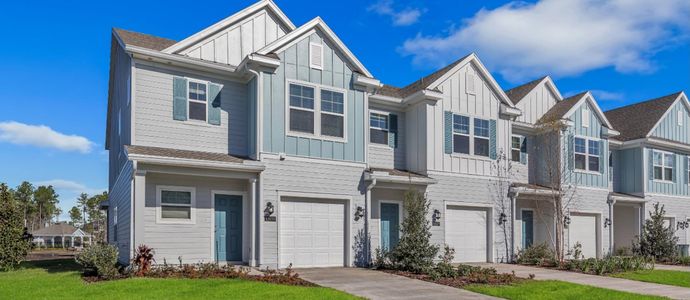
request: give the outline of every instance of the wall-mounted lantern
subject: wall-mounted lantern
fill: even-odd
[[[564,227],[567,228],[568,228],[571,222],[571,220],[570,216],[566,215],[564,218]]]
[[[440,226],[441,214],[441,213],[438,209],[434,209],[432,216],[432,226]]]
[[[607,228],[611,226],[611,219],[607,217],[606,219],[605,217],[604,224],[604,228]]]
[[[267,202],[264,211],[264,217],[265,221],[274,222],[276,221],[276,217],[274,216],[273,215],[275,211],[275,207],[274,206],[271,202]]]
[[[680,221],[682,222],[677,222],[677,229],[684,230],[690,228],[690,222],[686,221]]]
[[[499,217],[498,222],[499,225],[503,225],[503,224],[507,223],[508,219],[507,221],[507,216],[506,214],[502,212]]]
[[[360,206],[357,206],[355,213],[355,221],[357,221],[364,217],[364,208]]]

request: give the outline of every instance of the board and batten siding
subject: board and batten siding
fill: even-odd
[[[434,130],[434,126],[427,125],[427,110],[430,109],[427,105],[416,105],[406,111],[405,124],[405,128],[408,128],[403,132],[406,141],[404,145],[407,151],[406,160],[405,159],[408,170],[421,173],[427,171],[427,159],[426,157],[428,152],[427,148],[428,133]]]
[[[615,192],[630,194],[639,194],[644,192],[644,181],[643,148],[634,148],[630,149],[614,150],[614,174],[613,187]]]
[[[263,150],[272,153],[285,153],[289,155],[344,161],[364,162],[365,134],[365,96],[363,92],[352,88],[352,70],[343,60],[341,54],[317,31],[278,54],[281,64],[273,74],[262,73],[264,82],[263,99],[263,119],[264,123],[263,142]],[[345,96],[346,116],[346,136],[347,142],[324,140],[318,137],[313,138],[290,136],[286,127],[286,107],[287,103],[286,90],[287,80],[296,80],[348,90]],[[323,45],[323,70],[310,68],[309,61],[309,42]],[[315,115],[315,119],[321,116]],[[319,99],[316,94],[315,100]]]
[[[248,55],[262,48],[281,37],[285,35],[288,30],[278,21],[276,16],[268,10],[264,9],[236,23],[230,25],[226,28],[215,34],[182,51],[181,54],[194,58],[199,59],[237,66]]]
[[[128,264],[130,260],[131,248],[131,202],[132,198],[131,195],[133,166],[131,161],[127,161],[124,165],[118,177],[109,192],[108,197],[109,204],[108,211],[108,225],[107,227],[109,244],[115,245],[118,249],[118,261],[124,264]],[[115,226],[115,209],[117,206],[117,229]]]
[[[194,74],[141,63],[136,63],[136,89],[135,140],[133,144],[137,145],[179,149],[183,150],[225,153],[240,156],[248,156],[248,145],[249,119],[248,115],[249,99],[247,84]],[[221,125],[214,125],[191,120],[181,121],[173,119],[173,76],[185,77],[222,84],[221,97]]]
[[[599,157],[600,169],[600,173],[582,172],[574,171],[574,166],[569,166],[570,171],[569,178],[570,182],[578,185],[597,188],[608,188],[609,183],[608,170],[609,151],[608,140],[602,138],[602,130],[603,124],[595,112],[593,107],[586,101],[579,105],[569,118],[575,123],[573,127],[568,130],[569,134],[573,134],[577,137],[585,137],[594,138],[601,141],[600,146],[600,153]],[[574,145],[569,145],[566,150],[567,154],[567,164],[574,163]],[[583,126],[583,113],[588,113],[590,122],[589,126]],[[566,143],[574,143],[574,140],[567,140]]]
[[[434,106],[427,106],[426,113],[427,141],[427,166],[428,170],[489,176],[491,175],[491,165],[493,161],[490,158],[470,155],[444,154],[444,112],[449,111],[453,113],[471,117],[470,124],[473,129],[473,118],[479,118],[496,121],[496,146],[497,152],[504,151],[509,151],[509,147],[511,128],[510,122],[499,117],[500,101],[486,79],[477,70],[472,63],[468,63],[442,83],[437,88],[443,92],[443,99]],[[475,94],[469,94],[466,89],[466,77],[468,73],[474,74],[475,83]]]
[[[247,180],[222,179],[218,178],[171,175],[148,173],[146,177],[146,197],[144,213],[143,230],[144,235],[142,242],[156,250],[156,258],[161,264],[164,259],[169,263],[177,263],[180,256],[183,263],[215,262],[215,254],[213,250],[213,220],[214,216],[212,191],[230,191],[247,193]],[[169,224],[157,223],[157,186],[172,186],[191,187],[195,188],[195,224]],[[243,198],[243,258],[247,259],[249,251],[248,235],[250,223],[247,201]]]
[[[113,59],[114,67],[114,74],[112,78],[113,85],[111,88],[111,106],[109,123],[109,186],[112,190],[119,175],[127,161],[123,146],[131,144],[131,79],[131,59],[118,42],[113,41],[113,46],[111,51],[114,51]]]
[[[670,182],[654,180],[653,169],[653,154],[654,149],[650,148],[645,148],[645,155],[647,155],[647,178],[648,182],[647,187],[647,193],[654,194],[658,194],[678,196],[686,196],[690,195],[690,185],[688,179],[688,155],[680,153],[673,153],[674,157],[673,174],[673,181]]]
[[[524,99],[515,106],[522,111],[522,115],[517,117],[516,121],[530,124],[534,124],[550,109],[559,101],[556,95],[548,88],[544,81],[526,95]]]
[[[690,143],[690,115],[686,107],[683,103],[684,99],[678,102],[670,109],[666,115],[657,126],[652,133],[652,136],[660,138],[688,144]],[[682,121],[681,125],[678,124],[678,116],[679,112],[681,113]]]

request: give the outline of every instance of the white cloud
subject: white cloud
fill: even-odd
[[[624,100],[624,94],[619,92],[615,92],[602,90],[592,90],[591,92],[593,95],[597,100],[608,101],[616,101],[616,102]]]
[[[386,16],[390,16],[392,20],[394,26],[407,26],[416,23],[419,19],[423,12],[421,9],[415,8],[407,8],[402,10],[396,11],[393,7],[393,0],[381,0],[370,6],[367,10],[372,11],[380,15]]]
[[[11,121],[6,122],[0,122],[0,141],[3,141],[19,145],[28,145],[47,148],[53,148],[65,151],[75,151],[83,153],[90,153],[95,144],[84,137],[76,135],[68,135],[55,131],[49,127],[44,125],[32,125]]]
[[[509,81],[519,81],[546,74],[560,77],[580,74],[590,70],[613,66],[618,72],[652,72],[655,68],[652,58],[654,54],[666,48],[687,40],[690,32],[690,0],[667,0],[650,2],[646,0],[541,0],[533,4],[515,1],[492,10],[482,9],[472,17],[463,21],[462,25],[437,36],[418,35],[406,41],[400,49],[403,54],[412,55],[415,64],[439,66],[476,51],[490,68],[500,73]]]
[[[34,182],[36,186],[46,186],[51,185],[59,193],[60,191],[67,192],[71,194],[75,194],[86,193],[90,195],[99,194],[108,189],[106,188],[90,188],[83,184],[76,182],[68,180],[60,179],[55,179],[51,180]]]

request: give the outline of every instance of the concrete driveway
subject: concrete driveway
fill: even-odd
[[[297,269],[296,272],[304,279],[324,287],[328,287],[343,291],[354,295],[371,299],[493,299],[499,299],[492,297],[483,295],[460,289],[409,278],[372,270],[357,268],[313,268],[311,269]]]
[[[565,271],[560,271],[551,269],[509,264],[500,264],[482,263],[480,264],[472,264],[484,267],[492,267],[501,273],[509,273],[514,271],[518,277],[527,277],[531,274],[534,274],[536,280],[556,280],[592,286],[633,293],[660,296],[675,299],[690,299],[690,288],[686,288],[673,286],[650,283],[610,277],[605,276],[589,275],[580,273]]]

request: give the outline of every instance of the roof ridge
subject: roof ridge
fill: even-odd
[[[505,93],[513,104],[517,104],[526,96],[533,90],[544,80],[549,77],[547,75],[531,81],[527,82],[504,91]]]
[[[430,84],[438,79],[438,78],[433,78],[446,73],[449,70],[456,66],[468,57],[472,55],[471,53],[466,55],[447,65],[427,75],[422,77],[419,79],[399,89],[405,92],[410,89],[414,88],[417,85],[424,85],[425,81],[431,81],[426,85]],[[406,94],[402,96],[407,96]],[[435,79],[430,80],[431,78]]]
[[[628,108],[634,107],[640,105],[647,104],[653,102],[664,100],[669,97],[674,96],[673,98],[677,98],[681,94],[684,92],[680,91],[678,92],[672,93],[667,95],[654,98],[645,100],[639,102],[616,108],[607,111],[604,113],[612,112],[623,109]]]

